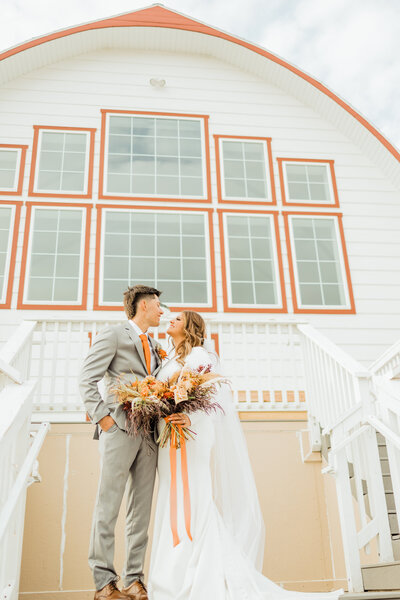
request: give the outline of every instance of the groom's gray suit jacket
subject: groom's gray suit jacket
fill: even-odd
[[[118,401],[112,389],[118,382],[118,378],[123,375],[124,380],[137,378],[142,379],[148,375],[142,342],[138,335],[127,320],[125,323],[111,326],[104,329],[96,336],[82,367],[79,377],[79,388],[87,412],[91,422],[97,424],[93,439],[99,439],[99,429],[98,422],[105,416],[110,414],[120,429],[125,429],[125,413]],[[161,361],[157,352],[157,343],[150,337],[150,342],[155,350],[156,366],[152,374],[156,376],[161,366]],[[105,388],[104,401],[98,390],[98,382],[104,378]]]

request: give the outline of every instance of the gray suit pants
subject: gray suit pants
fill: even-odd
[[[125,586],[129,586],[133,581],[143,577],[143,567],[148,538],[148,528],[150,517],[158,450],[156,445],[151,441],[152,449],[142,436],[130,437],[115,424],[109,430],[100,434],[99,449],[101,459],[99,484],[93,518],[89,554],[89,565],[92,570],[96,589],[99,590],[112,581],[118,579],[113,565],[115,540],[114,531],[125,489],[127,490],[126,535],[126,559],[122,576]]]

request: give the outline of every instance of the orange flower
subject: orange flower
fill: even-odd
[[[167,352],[165,351],[159,346],[158,348],[157,346],[157,352],[161,361],[165,359],[167,356]]]

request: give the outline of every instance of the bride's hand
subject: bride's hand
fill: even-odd
[[[176,425],[180,425],[186,427],[190,427],[191,423],[191,422],[188,416],[184,413],[177,413],[170,416],[170,422]]]

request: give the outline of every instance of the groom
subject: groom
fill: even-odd
[[[161,366],[157,343],[147,334],[148,327],[158,327],[163,312],[159,300],[161,292],[154,288],[136,284],[124,293],[124,307],[128,320],[123,323],[105,328],[95,339],[83,364],[79,378],[80,391],[91,422],[97,424],[94,439],[99,439],[100,465],[100,476],[92,526],[89,554],[89,565],[92,570],[96,589],[94,600],[115,600],[122,599],[147,600],[148,596],[143,582],[143,566],[148,537],[148,530],[157,459],[157,447],[154,442],[151,449],[140,433],[135,437],[129,437],[125,430],[125,412],[116,401],[112,389],[120,375],[133,373],[141,380],[149,374],[156,375]],[[123,575],[125,587],[121,592],[117,586],[118,577],[113,566],[115,536],[114,531],[126,485],[127,489],[126,534],[126,560]],[[103,401],[96,384],[105,377],[105,396]]]

